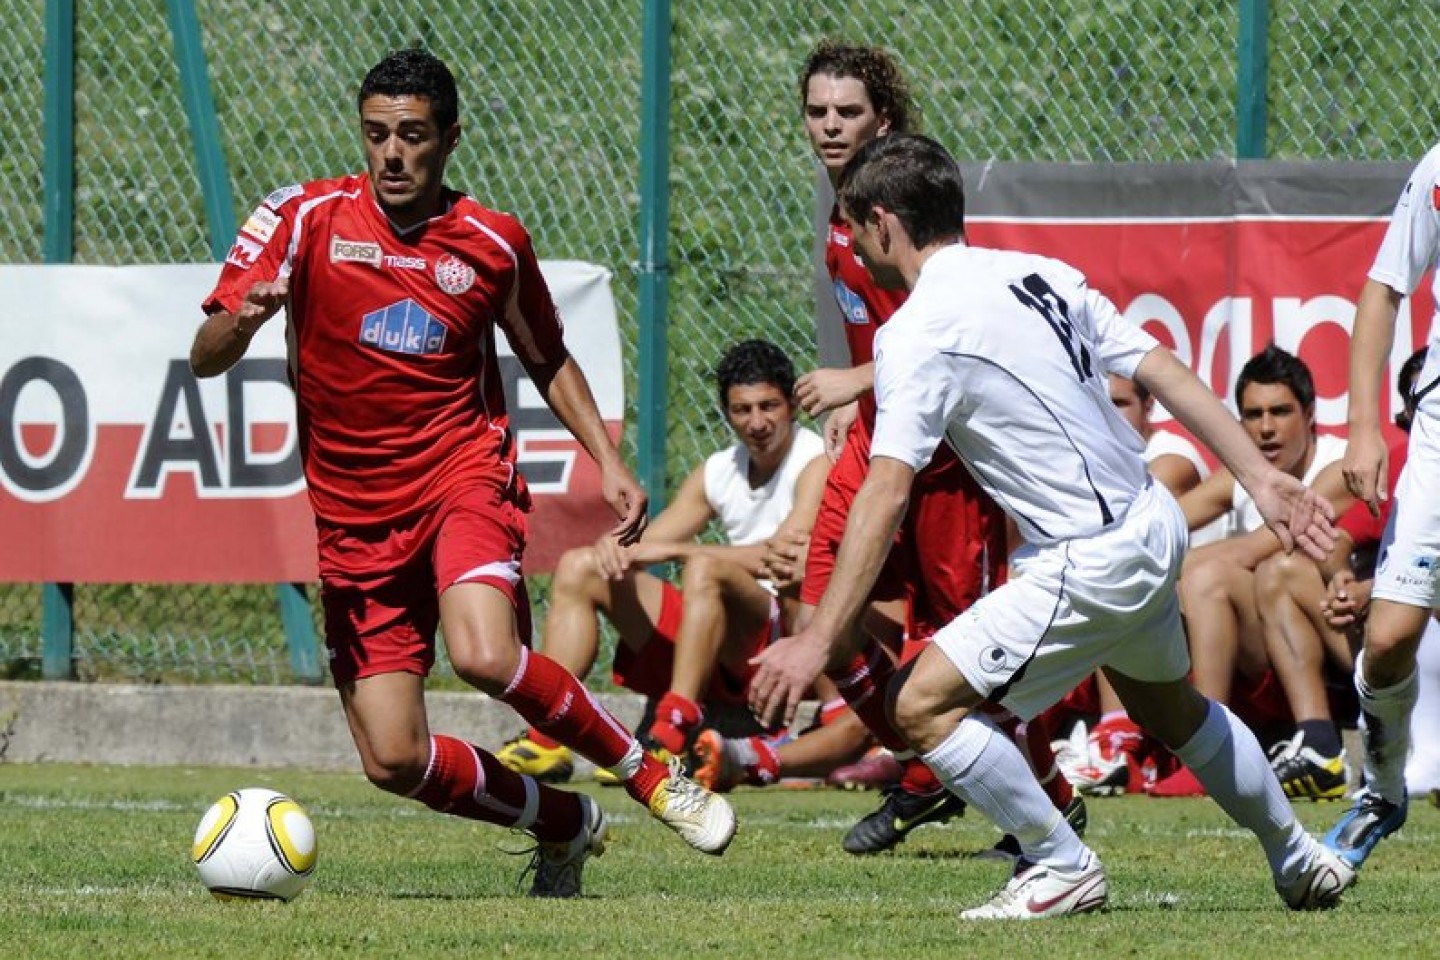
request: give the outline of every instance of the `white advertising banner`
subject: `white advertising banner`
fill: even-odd
[[[287,382],[283,316],[261,328],[245,358],[224,376],[198,381],[188,369],[188,350],[202,316],[199,305],[216,282],[216,264],[156,266],[0,266],[0,289],[9,313],[0,347],[0,532],[0,582],[301,582],[315,579],[314,527],[300,466],[293,397]],[[500,336],[501,364],[520,464],[534,495],[526,570],[547,571],[565,548],[592,541],[615,522],[600,494],[598,470],[547,407]],[[566,343],[585,373],[613,438],[620,435],[624,406],[620,339],[608,270],[582,261],[554,261],[541,264],[566,324]]]

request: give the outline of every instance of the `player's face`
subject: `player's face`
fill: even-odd
[[[443,131],[436,125],[430,100],[424,97],[374,95],[361,104],[361,124],[368,171],[375,197],[390,219],[399,226],[411,226],[438,214],[444,166],[459,137],[459,124]]]
[[[1275,467],[1296,477],[1303,475],[1313,444],[1313,415],[1304,409],[1290,388],[1283,384],[1247,384],[1241,396],[1240,411],[1242,423],[1267,460]]]
[[[728,389],[726,412],[730,424],[739,439],[750,452],[752,459],[760,460],[783,455],[790,441],[795,413],[794,404],[787,399],[780,387],[770,383],[735,384]]]
[[[837,177],[844,166],[867,142],[888,131],[888,120],[877,115],[863,81],[856,78],[817,74],[808,80],[804,115],[806,130],[815,153],[832,177]]]
[[[1147,436],[1148,426],[1149,402],[1143,402],[1132,380],[1112,374],[1109,378],[1109,391],[1111,402],[1131,426],[1142,438]]]
[[[882,236],[882,230],[878,220],[873,219],[862,222],[856,220],[849,211],[842,208],[842,215],[851,230],[854,249],[871,277],[879,287],[886,289],[904,289],[906,285],[904,277],[889,254],[889,247]]]

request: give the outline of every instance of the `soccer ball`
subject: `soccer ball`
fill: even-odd
[[[217,899],[276,899],[288,901],[302,893],[316,865],[318,851],[313,824],[299,804],[283,794],[265,788],[246,788],[224,795],[206,811],[195,833],[191,855],[202,882]]]

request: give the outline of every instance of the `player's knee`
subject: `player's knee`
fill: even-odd
[[[402,796],[407,795],[420,785],[424,777],[429,760],[428,744],[398,744],[372,745],[361,751],[362,766],[366,777],[372,784],[384,791]]]
[[[588,595],[600,580],[594,548],[589,546],[571,549],[562,554],[556,566],[552,581],[552,594],[571,594]]]
[[[493,697],[498,697],[507,689],[519,666],[519,652],[516,644],[505,640],[481,638],[473,642],[449,645],[452,666],[457,676],[472,686]]]
[[[682,572],[681,585],[682,592],[689,598],[701,593],[714,593],[718,591],[723,574],[724,561],[704,554],[699,554],[686,561]]]

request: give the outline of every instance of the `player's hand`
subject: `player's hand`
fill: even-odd
[[[289,294],[288,278],[282,278],[272,281],[263,281],[253,284],[246,292],[239,307],[234,315],[237,332],[246,337],[252,336],[261,326],[275,315],[287,303]]]
[[[1270,468],[1252,493],[1255,503],[1267,525],[1278,538],[1288,554],[1298,545],[1311,558],[1322,564],[1328,558],[1336,543],[1336,532],[1333,525],[1334,511],[1330,503],[1296,478],[1277,469]]]
[[[1330,627],[1338,631],[1345,631],[1356,625],[1365,615],[1368,609],[1373,581],[1357,579],[1351,571],[1345,570],[1332,577],[1327,587],[1327,593],[1321,604],[1322,614]]]
[[[620,543],[618,537],[611,533],[599,538],[593,545],[594,557],[597,571],[605,580],[616,581],[621,580],[629,570],[633,562],[632,549]]]
[[[852,402],[836,408],[831,412],[824,425],[824,451],[832,463],[837,461],[845,445],[849,433],[858,417],[859,407],[858,402]]]
[[[762,575],[773,583],[777,589],[784,590],[793,587],[799,582],[808,551],[809,534],[798,530],[781,530],[767,542],[765,555],[761,565]]]
[[[828,659],[830,646],[826,639],[807,628],[796,635],[777,640],[749,661],[758,668],[749,686],[749,704],[752,711],[762,724],[772,729],[792,722],[801,701],[823,669]]]
[[[1388,449],[1379,431],[1354,431],[1348,439],[1343,465],[1343,474],[1348,490],[1359,500],[1365,503],[1373,517],[1379,517],[1381,504],[1388,499],[1387,481],[1388,475]]]
[[[609,533],[623,546],[634,543],[641,537],[648,522],[647,510],[648,496],[628,468],[618,461],[608,466],[602,466],[602,494],[619,519]]]
[[[862,368],[820,368],[803,375],[795,383],[795,397],[807,414],[814,416],[835,409],[856,400],[866,391],[873,388],[873,382],[864,373],[869,370],[869,366]]]

